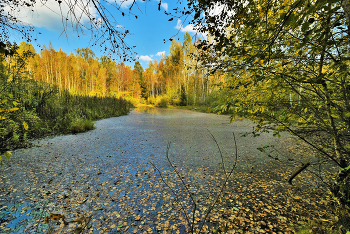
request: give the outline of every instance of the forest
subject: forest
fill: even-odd
[[[283,132],[288,132],[310,147],[317,155],[311,160],[306,156],[299,161],[299,169],[288,179],[289,183],[302,172],[310,172],[327,189],[322,198],[327,200],[330,208],[324,216],[315,223],[308,223],[307,228],[325,233],[349,233],[350,187],[350,52],[350,5],[348,0],[338,1],[309,1],[305,0],[277,1],[227,1],[222,8],[222,14],[216,15],[207,10],[217,8],[218,1],[187,0],[185,10],[174,8],[172,17],[193,17],[192,24],[198,26],[197,30],[207,34],[206,39],[193,40],[188,32],[180,42],[172,38],[169,56],[150,62],[145,70],[137,60],[132,68],[107,56],[96,57],[90,48],[78,48],[68,54],[62,50],[56,51],[49,45],[38,52],[29,42],[22,42],[18,45],[1,43],[0,48],[1,99],[0,110],[1,161],[10,158],[12,149],[27,144],[27,137],[62,132],[76,133],[95,128],[93,120],[127,114],[132,106],[141,103],[160,107],[177,106],[203,107],[204,111],[231,115],[231,121],[240,118],[252,120],[256,125],[246,136],[258,137],[268,132],[279,138]],[[278,155],[269,154],[270,145],[265,145],[257,149],[277,161],[281,161]]]
[[[198,58],[200,51],[195,45],[202,41],[193,42],[190,34],[186,33],[183,39],[183,43],[173,40],[171,44],[169,56],[163,56],[160,61],[150,61],[145,70],[137,60],[132,68],[121,62],[117,62],[104,55],[98,59],[90,48],[75,49],[68,54],[61,50],[56,51],[50,46],[43,46],[39,54],[30,43],[22,42],[18,44],[2,43],[1,63],[2,111],[2,131],[1,135],[3,139],[1,152],[8,156],[8,149],[25,144],[27,137],[41,136],[47,134],[57,132],[80,132],[94,128],[92,120],[128,113],[130,107],[139,104],[147,104],[160,107],[175,106],[201,106],[203,110],[210,111],[210,106],[218,106],[218,83],[225,83],[226,76],[218,72],[212,74],[203,66]],[[113,110],[113,106],[119,106],[117,110]],[[78,109],[84,106],[83,110]]]
[[[50,46],[44,46],[39,54],[30,43],[22,42],[18,45],[16,52],[16,56],[8,57],[2,62],[8,64],[17,64],[18,60],[25,61],[22,66],[21,76],[30,79],[55,86],[60,90],[66,90],[73,95],[79,95],[105,97],[107,96],[122,97],[135,102],[146,102],[152,104],[158,103],[163,98],[166,103],[177,105],[200,105],[209,104],[210,98],[216,89],[215,86],[221,82],[225,82],[225,77],[216,73],[211,75],[208,69],[204,68],[197,58],[199,51],[193,42],[188,31],[183,38],[183,43],[173,40],[170,48],[170,55],[162,58],[160,61],[155,60],[149,62],[148,67],[145,69],[136,61],[133,67],[128,66],[121,62],[117,62],[106,56],[102,56],[98,59],[92,50],[88,48],[77,49],[68,55],[61,50],[56,51]],[[8,69],[16,69],[13,67]]]

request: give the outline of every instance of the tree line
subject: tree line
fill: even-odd
[[[182,43],[173,39],[170,49],[170,55],[162,57],[159,61],[155,60],[149,62],[148,67],[144,69],[137,60],[133,67],[127,65],[123,62],[117,62],[104,55],[98,58],[92,50],[88,48],[79,48],[69,54],[61,50],[57,51],[50,46],[44,46],[40,52],[36,52],[34,48],[30,43],[22,42],[15,49],[17,53],[13,55],[9,55],[4,59],[3,64],[8,67],[8,71],[15,71],[20,61],[25,60],[21,74],[21,78],[32,79],[39,82],[57,86],[59,90],[66,90],[75,95],[124,97],[139,101],[143,100],[153,104],[161,97],[167,100],[168,104],[181,105],[194,105],[209,104],[211,96],[215,90],[215,84],[225,81],[226,77],[218,73],[210,74],[208,68],[203,67],[201,63],[197,58],[200,52],[195,45],[198,41],[194,43],[189,33],[186,33]],[[16,73],[11,72],[8,79],[15,79]]]
[[[50,134],[65,133],[74,133],[83,132],[94,128],[94,120],[110,117],[124,115],[128,113],[131,106],[130,102],[122,98],[107,96],[94,96],[84,95],[83,91],[80,93],[75,92],[73,88],[80,87],[84,88],[87,86],[77,86],[82,84],[70,78],[71,73],[65,73],[64,69],[69,67],[55,62],[56,57],[47,57],[47,50],[41,53],[45,56],[42,58],[36,54],[33,48],[30,44],[22,43],[18,46],[15,45],[0,43],[0,166],[4,162],[3,158],[10,158],[13,149],[30,145],[28,139],[42,137]],[[64,58],[62,51],[56,52],[51,49],[51,53],[55,53]],[[37,74],[44,74],[43,78]],[[72,90],[65,89],[65,87],[69,88]]]

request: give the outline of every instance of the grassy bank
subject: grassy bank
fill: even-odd
[[[131,106],[131,103],[121,98],[109,97],[96,97],[73,95],[67,91],[60,91],[57,87],[41,84],[33,80],[21,80],[21,81],[8,83],[3,81],[0,85],[1,89],[0,106],[1,117],[0,124],[0,136],[1,140],[0,147],[0,153],[2,154],[7,151],[27,145],[29,138],[39,138],[47,135],[56,134],[78,133],[94,129],[94,120],[128,114]]]

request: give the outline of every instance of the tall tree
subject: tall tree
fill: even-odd
[[[134,69],[136,77],[137,80],[141,90],[141,97],[147,99],[149,95],[147,85],[144,78],[144,72],[143,68],[140,63],[139,61],[136,61],[134,65]]]

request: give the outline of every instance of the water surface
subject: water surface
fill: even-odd
[[[131,228],[139,227],[140,231],[151,229],[155,233],[160,230],[177,229],[184,233],[186,226],[184,213],[191,212],[192,207],[190,199],[177,175],[166,159],[167,146],[170,142],[169,158],[192,193],[205,204],[209,204],[214,187],[220,183],[224,170],[228,172],[234,163],[236,149],[233,137],[233,131],[236,136],[238,158],[237,171],[249,171],[254,166],[263,164],[271,160],[255,148],[263,145],[276,144],[277,139],[267,135],[257,138],[240,136],[244,133],[252,131],[254,124],[247,120],[238,120],[231,123],[228,116],[196,112],[187,110],[149,108],[147,109],[134,109],[129,115],[96,121],[96,129],[85,133],[47,138],[35,141],[36,147],[14,151],[14,156],[0,169],[1,181],[0,200],[1,210],[0,217],[2,221],[0,231],[11,232],[45,232],[51,224],[45,224],[42,220],[52,212],[63,214],[70,220],[82,215],[93,217],[89,231],[97,234],[101,229],[110,232],[122,231],[127,232]],[[175,208],[177,198],[186,203],[186,211]],[[63,227],[63,232],[69,232],[79,224],[71,224]],[[204,210],[198,213],[198,217],[204,214]]]

